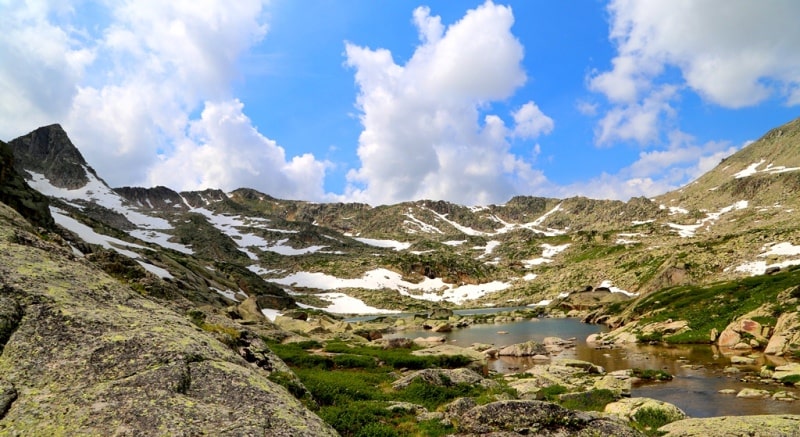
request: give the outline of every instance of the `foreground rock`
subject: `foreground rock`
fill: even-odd
[[[0,435],[224,435],[323,436],[337,434],[280,386],[271,382],[266,371],[246,361],[230,348],[193,324],[185,317],[141,296],[83,261],[75,260],[69,249],[44,243],[32,234],[21,217],[0,203],[0,290],[5,302],[1,325],[5,325],[0,363],[0,411]],[[37,248],[15,242],[38,240]]]
[[[703,437],[713,437],[717,436],[734,437],[756,436],[771,437],[792,437],[800,435],[800,415],[762,415],[758,416],[728,416],[697,419],[687,419],[676,421],[659,428],[659,431],[666,432],[665,437],[688,437],[692,436]]]
[[[413,381],[419,380],[427,384],[439,386],[448,386],[460,384],[496,384],[495,382],[484,378],[473,370],[462,368],[457,369],[425,369],[414,372],[395,381],[392,385],[394,389],[402,389],[408,387]]]
[[[624,398],[606,405],[605,410],[606,413],[613,414],[630,421],[635,421],[638,412],[648,410],[655,411],[671,422],[684,419],[687,417],[685,413],[675,405],[654,399],[638,397],[640,398]]]
[[[509,400],[494,402],[473,408],[462,415],[459,427],[460,435],[484,435],[490,433],[507,436],[527,435],[544,436],[639,436],[643,435],[621,421],[610,417],[602,417],[596,414],[569,410],[552,403],[532,400]]]

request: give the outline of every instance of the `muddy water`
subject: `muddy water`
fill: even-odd
[[[532,340],[541,342],[545,337],[576,338],[576,347],[565,351],[559,356],[589,361],[602,366],[608,371],[632,368],[663,369],[674,375],[674,380],[667,382],[645,384],[633,388],[632,395],[659,399],[676,405],[692,417],[706,417],[724,415],[745,415],[791,413],[800,415],[800,401],[788,402],[769,399],[744,399],[718,393],[721,389],[733,389],[738,391],[746,387],[766,389],[772,391],[785,390],[783,386],[740,381],[743,376],[756,374],[763,364],[782,365],[783,361],[768,361],[763,356],[754,366],[738,366],[743,372],[736,375],[723,374],[722,370],[730,365],[730,353],[709,345],[667,346],[654,346],[640,345],[611,349],[597,349],[586,346],[585,339],[588,335],[604,330],[602,326],[584,324],[575,319],[546,319],[499,324],[476,325],[448,333],[432,333],[428,331],[403,331],[396,335],[409,338],[435,336],[445,336],[448,343],[465,346],[475,343],[485,343],[503,346]],[[491,369],[504,373],[519,372],[535,364],[531,359],[502,357],[489,363]],[[800,389],[788,389],[796,394],[800,397]]]

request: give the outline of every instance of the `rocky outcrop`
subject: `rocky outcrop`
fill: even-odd
[[[792,345],[800,344],[800,317],[798,312],[788,312],[781,315],[777,320],[773,334],[770,338],[764,350],[764,354],[778,355],[782,355],[790,352]]]
[[[509,400],[494,402],[473,408],[462,415],[459,425],[460,435],[483,435],[491,433],[507,436],[531,435],[542,436],[614,436],[623,437],[644,435],[619,420],[590,413],[572,411],[548,402],[532,400]]]
[[[13,435],[252,435],[305,436],[336,435],[334,431],[280,386],[270,381],[266,370],[244,359],[228,345],[216,340],[211,334],[215,331],[230,332],[228,339],[233,342],[244,335],[235,328],[204,324],[202,329],[184,317],[140,295],[83,261],[75,261],[68,249],[42,242],[36,247],[17,243],[12,235],[29,232],[19,227],[22,219],[4,205],[0,205],[0,280],[4,301],[3,319],[13,332],[5,343],[0,360],[0,409],[4,410],[0,423],[1,432]]]
[[[664,437],[748,437],[752,436],[777,437],[794,437],[800,435],[800,415],[754,415],[752,416],[726,416],[707,418],[696,418],[679,420],[663,426],[658,430],[664,433]]]

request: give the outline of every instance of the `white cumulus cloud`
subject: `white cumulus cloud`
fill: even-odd
[[[601,119],[597,141],[601,143],[617,140],[631,140],[641,143],[653,141],[655,133],[663,128],[661,120],[669,117],[670,101],[664,94],[665,87],[695,92],[708,102],[728,108],[752,106],[772,97],[784,100],[789,105],[800,104],[800,29],[796,22],[800,14],[800,2],[786,1],[709,0],[705,1],[677,0],[613,0],[608,4],[611,20],[610,37],[617,51],[610,70],[594,73],[589,79],[589,88],[606,96],[614,107]]]
[[[267,32],[265,1],[179,0],[139,0],[95,4],[103,13],[86,28],[80,28],[82,14],[94,15],[85,2],[29,2],[4,8],[0,18],[3,30],[0,42],[0,134],[9,139],[47,123],[60,122],[92,166],[112,185],[166,185],[176,189],[252,187],[275,195],[322,199],[324,174],[328,164],[317,160],[310,154],[286,158],[284,149],[258,132],[232,92],[231,84],[240,77],[238,62],[243,54],[264,38]]]
[[[516,125],[511,129],[498,115],[481,112],[492,102],[510,97],[527,79],[522,67],[523,47],[511,31],[514,18],[510,8],[488,1],[475,9],[469,10],[461,20],[445,28],[438,16],[431,16],[429,8],[421,7],[414,11],[413,20],[418,29],[420,41],[411,58],[403,66],[396,63],[387,49],[370,49],[350,43],[346,45],[347,65],[355,69],[355,81],[359,88],[357,103],[363,128],[359,140],[358,155],[362,166],[348,173],[347,198],[377,204],[424,198],[446,199],[467,204],[481,204],[508,200],[509,196],[518,192],[531,192],[531,187],[544,182],[544,176],[523,159],[510,152],[509,138],[513,136],[532,138],[551,131],[554,123],[531,101],[512,114]]]

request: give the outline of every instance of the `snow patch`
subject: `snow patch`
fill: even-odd
[[[165,269],[137,259],[137,261],[145,270],[158,276],[163,279],[174,279],[174,276],[170,274],[170,272]]]
[[[757,169],[766,161],[763,159],[758,162],[750,164],[749,166],[738,173],[734,174],[734,178],[742,178],[751,176],[755,174],[760,173],[777,174],[787,172],[796,171],[800,170],[800,167],[795,167],[775,166],[771,163],[767,165],[768,166],[761,170]]]
[[[391,248],[397,251],[408,249],[413,243],[407,242],[401,242],[393,240],[374,239],[366,238],[353,238],[360,242],[374,247]]]
[[[608,288],[612,293],[621,293],[629,297],[635,297],[639,295],[639,293],[633,293],[617,287],[613,286],[613,283],[609,280],[603,280],[599,286],[600,287]]]
[[[283,314],[278,310],[274,309],[262,309],[261,311],[263,315],[267,318],[272,322],[274,322],[278,315],[279,316]]]

